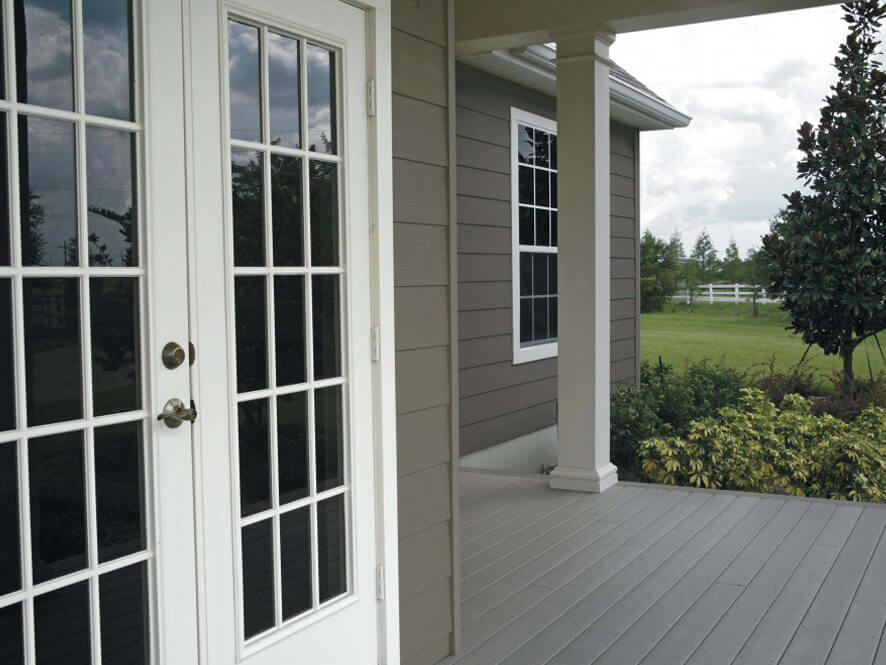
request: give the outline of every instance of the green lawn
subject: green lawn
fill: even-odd
[[[689,362],[707,358],[739,370],[762,370],[774,355],[776,369],[784,370],[799,361],[806,349],[803,341],[785,329],[788,324],[786,316],[776,305],[760,305],[760,317],[752,317],[751,305],[730,303],[696,304],[692,313],[684,303],[669,303],[663,312],[644,314],[642,318],[641,352],[643,361],[658,362],[658,357],[678,370]],[[855,370],[858,377],[869,376],[868,357],[875,374],[885,368],[875,341],[869,340],[855,352]],[[809,351],[807,357],[810,367],[826,378],[842,367],[842,362],[835,356],[825,356],[817,346]],[[886,334],[880,340],[886,352]]]

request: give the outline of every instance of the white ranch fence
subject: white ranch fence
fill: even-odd
[[[746,284],[703,284],[696,287],[694,299],[698,302],[707,302],[711,304],[718,302],[732,302],[736,303],[753,301],[755,286]],[[768,297],[765,287],[758,290],[757,303],[778,303],[781,299]],[[684,289],[676,294],[674,298],[681,301],[687,302],[689,298],[688,291]]]

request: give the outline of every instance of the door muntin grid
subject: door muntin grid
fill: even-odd
[[[150,530],[144,371],[145,273],[141,247],[140,165],[143,136],[138,100],[138,5],[129,0],[4,0],[0,6],[0,93],[0,418],[0,658],[10,662],[149,663]]]
[[[351,593],[348,458],[348,391],[345,340],[345,275],[342,238],[341,51],[314,39],[239,15],[228,15],[227,36],[230,145],[230,221],[231,315],[236,417],[239,536],[237,541],[242,638],[249,645],[287,625],[297,624]]]

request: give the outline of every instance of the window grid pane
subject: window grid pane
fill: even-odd
[[[552,131],[517,122],[516,163],[512,165],[517,171],[518,212],[514,230],[519,242],[515,257],[518,262],[519,281],[513,287],[519,299],[519,312],[515,315],[521,348],[557,342],[557,185],[556,134]],[[532,248],[545,248],[542,252]]]
[[[231,16],[228,23],[232,169],[232,222],[235,346],[238,391],[241,518],[242,640],[260,639],[287,623],[314,614],[325,601],[349,592],[347,520],[349,493],[347,474],[347,385],[344,373],[344,278],[340,240],[341,170],[339,166],[338,99],[339,54],[295,35],[282,35],[274,27]],[[260,417],[247,420],[247,411],[259,409]],[[242,292],[247,282],[254,297]],[[255,130],[247,137],[242,129],[247,126]]]
[[[145,516],[150,483],[145,476],[143,358],[144,274],[140,257],[139,182],[142,145],[141,110],[136,107],[133,8],[130,0],[16,0],[0,25],[0,43],[14,46],[12,62],[0,57],[0,266],[0,441],[3,516],[0,532],[0,602],[6,604],[0,615],[0,650],[18,662],[6,646],[34,645],[37,663],[89,660],[97,627],[124,615],[98,598],[103,578],[127,556],[127,567],[117,569],[120,577],[140,566],[147,581],[150,535]],[[97,646],[106,665],[140,662],[131,649],[116,660],[104,642],[115,632],[109,628]],[[140,613],[125,616],[130,635],[148,634],[150,620],[146,604]],[[120,585],[114,598],[150,595],[136,582]],[[112,415],[120,424],[98,428],[93,418]],[[7,594],[27,589],[22,601],[9,605]],[[68,112],[67,120],[50,119],[53,109]],[[32,430],[52,424],[53,435]],[[146,638],[142,661],[149,662]],[[99,270],[114,267],[113,277]],[[18,103],[42,108],[24,110]]]

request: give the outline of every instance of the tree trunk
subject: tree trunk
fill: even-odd
[[[854,348],[842,349],[841,354],[843,361],[843,366],[844,378],[846,383],[846,387],[850,393],[854,393],[855,386],[855,382],[853,364],[853,354]]]

